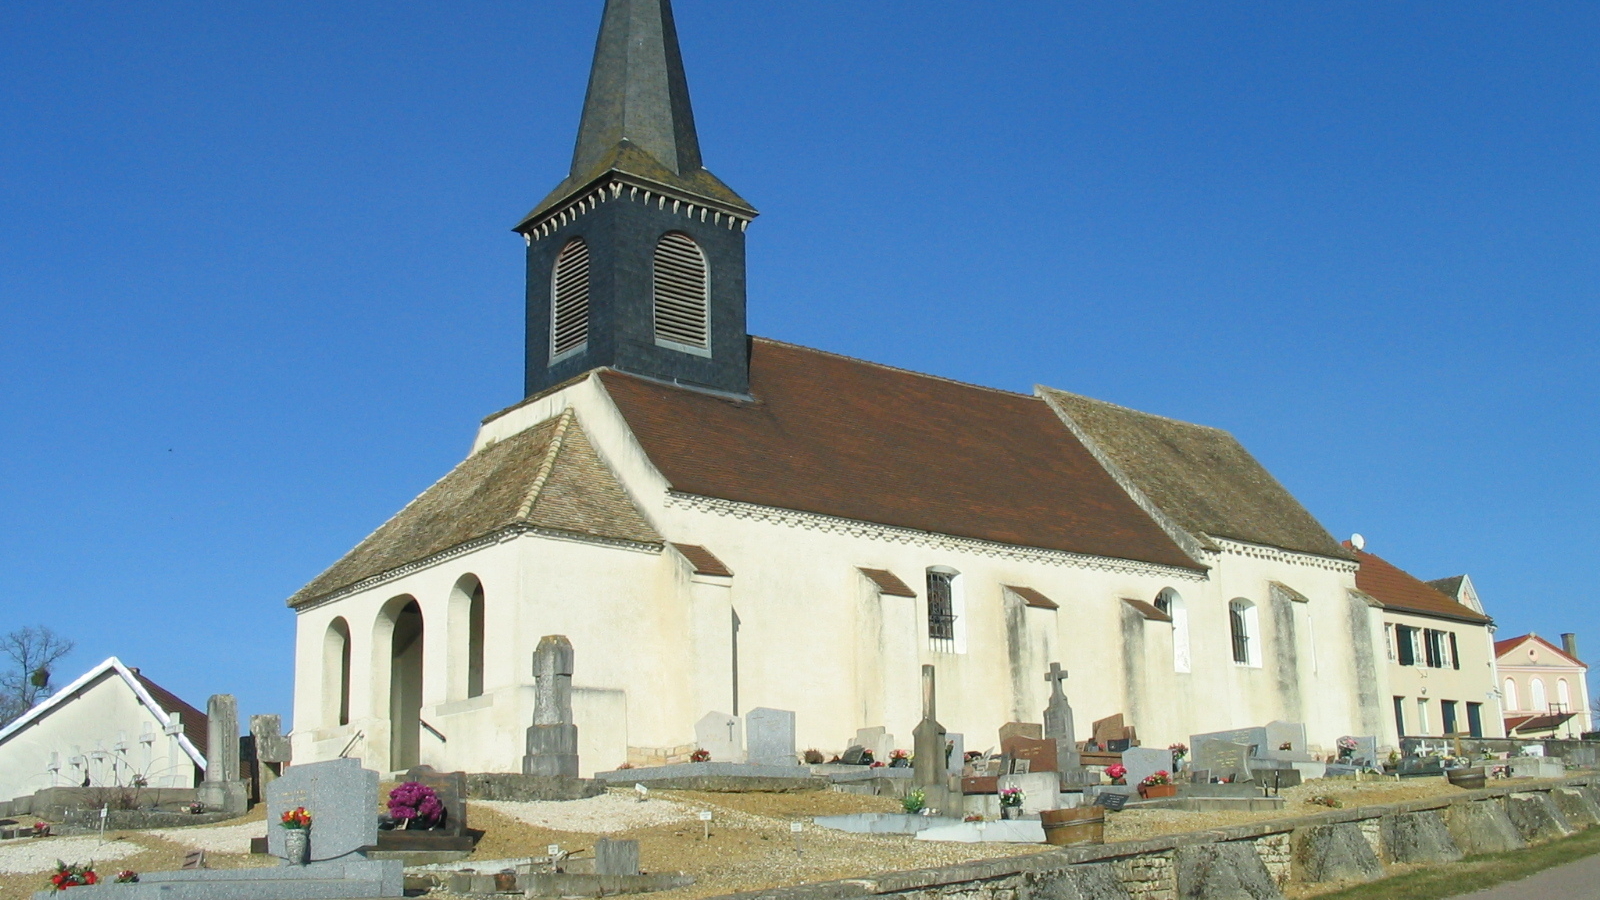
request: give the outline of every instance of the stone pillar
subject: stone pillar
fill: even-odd
[[[256,754],[259,767],[259,776],[261,788],[282,774],[283,767],[291,762],[291,751],[289,739],[281,734],[281,717],[277,715],[253,715],[250,720],[250,731],[255,741]]]
[[[571,690],[574,654],[571,642],[563,634],[542,637],[533,657],[533,671],[536,681],[536,698],[533,724],[527,731],[523,773],[529,775],[571,778],[579,778],[579,764],[577,748],[577,729],[573,721]]]
[[[936,718],[936,697],[935,668],[931,665],[923,665],[922,672],[923,717],[914,730],[913,785],[924,792],[925,805],[947,814],[958,811],[950,809],[949,778],[945,756],[947,740],[946,731]]]
[[[238,815],[244,813],[248,807],[248,790],[240,776],[239,727],[236,698],[232,695],[221,694],[210,696],[207,708],[208,728],[207,765],[206,776],[197,793],[199,801],[204,804],[208,812],[217,811]]]

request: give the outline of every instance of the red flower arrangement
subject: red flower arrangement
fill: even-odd
[[[287,811],[282,815],[280,824],[284,829],[297,830],[309,829],[312,824],[312,816],[306,808],[298,807],[293,810]]]
[[[1126,776],[1127,768],[1118,762],[1107,767],[1105,771],[1107,776],[1112,778],[1114,783],[1119,783]]]
[[[41,821],[36,821],[33,827],[33,835],[36,837],[45,837],[50,835],[51,828],[51,824]]]
[[[707,750],[703,749],[697,749],[691,753],[689,758],[692,763],[701,763],[711,761],[711,754]]]
[[[93,861],[85,865],[68,865],[64,861],[58,860],[57,870],[50,880],[55,891],[60,891],[77,886],[93,885],[98,883],[99,879],[93,868]]]
[[[114,883],[122,884],[135,883],[139,883],[139,876],[135,871],[126,869],[120,871],[115,878]]]
[[[1159,770],[1143,779],[1140,784],[1147,787],[1151,786],[1171,784],[1170,772],[1164,770]]]

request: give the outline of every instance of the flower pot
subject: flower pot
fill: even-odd
[[[309,852],[309,829],[285,829],[284,834],[284,858],[290,865],[303,866],[307,864]]]
[[[1175,797],[1177,793],[1177,784],[1158,784],[1156,785],[1142,785],[1138,787],[1139,795],[1145,799],[1150,799]]]
[[[910,766],[910,760],[903,758],[893,758],[889,764],[889,767],[894,768],[905,768]]]
[[[1474,790],[1485,787],[1486,770],[1482,767],[1447,769],[1447,777],[1451,784],[1464,789]]]
[[[1002,820],[1011,820],[1020,819],[1022,814],[1021,807],[1013,806],[1002,806],[1000,810]]]

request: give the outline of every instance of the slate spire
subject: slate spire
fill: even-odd
[[[704,168],[670,0],[607,0],[605,7],[569,177],[524,219],[518,230],[610,173],[624,174],[646,183],[668,188],[688,199],[706,199],[731,211],[752,215],[756,212],[747,202]]]

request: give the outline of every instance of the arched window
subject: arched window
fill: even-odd
[[[468,698],[481,696],[484,691],[484,645],[485,641],[484,624],[484,590],[481,582],[476,587],[471,597],[469,611],[468,682],[467,694]]]
[[[687,235],[674,232],[662,237],[655,250],[653,272],[654,326],[657,344],[706,356],[710,351],[709,333],[710,277],[709,265],[701,248]]]
[[[1517,686],[1514,680],[1508,677],[1504,681],[1503,698],[1506,711],[1520,710]]]
[[[1247,599],[1239,598],[1230,602],[1229,607],[1230,631],[1233,661],[1237,664],[1255,667],[1259,667],[1261,658],[1258,615],[1256,605]]]
[[[1557,695],[1559,703],[1563,712],[1572,712],[1570,692],[1569,684],[1566,679],[1559,679],[1557,685]]]
[[[581,238],[574,238],[565,245],[557,257],[552,277],[551,363],[579,353],[586,348],[589,330],[590,256],[586,242]]]
[[[350,719],[351,653],[350,627],[343,617],[337,617],[330,624],[324,639],[323,674],[324,719],[340,726],[349,725]]]
[[[485,589],[477,576],[469,574],[458,579],[451,593],[448,613],[449,649],[447,661],[448,675],[448,696],[453,700],[483,696],[486,634],[485,625]]]
[[[951,568],[939,566],[929,568],[926,573],[928,634],[931,649],[941,652],[964,652],[964,623],[961,616],[964,611],[964,600],[960,572]]]
[[[1174,589],[1168,588],[1160,592],[1155,601],[1156,607],[1172,619],[1172,628],[1174,672],[1187,673],[1191,671],[1191,658],[1188,619],[1186,605],[1180,595]]]
[[[1544,712],[1548,710],[1548,705],[1546,691],[1544,683],[1541,678],[1532,678],[1530,685],[1530,701],[1532,710],[1538,712]]]

